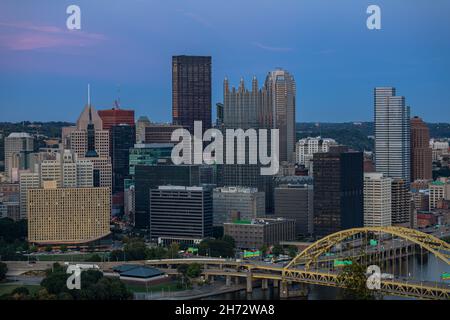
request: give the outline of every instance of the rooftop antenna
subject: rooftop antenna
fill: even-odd
[[[120,85],[119,83],[117,90],[117,94],[118,94],[117,98],[114,102],[114,107],[117,109],[121,108],[120,107]]]
[[[91,104],[90,99],[90,84],[88,84],[87,90],[88,98],[87,96],[88,100],[88,105],[90,105]]]

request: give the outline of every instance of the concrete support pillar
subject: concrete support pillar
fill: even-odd
[[[239,285],[240,281],[240,279],[237,275],[235,278],[235,284],[238,285]]]
[[[287,281],[282,280],[281,282],[280,291],[280,298],[288,298],[289,296],[288,285]]]
[[[253,288],[252,278],[252,274],[250,271],[247,275],[246,280],[246,291],[247,293],[251,293]]]
[[[273,286],[274,288],[278,288],[279,286],[279,280],[274,279],[273,282]]]
[[[262,279],[262,290],[267,290],[268,288],[268,279]]]
[[[210,283],[214,283],[215,280],[213,275],[210,275]]]
[[[231,286],[232,282],[231,280],[231,276],[227,275],[226,278],[226,286]]]

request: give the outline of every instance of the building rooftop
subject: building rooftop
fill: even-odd
[[[8,138],[32,138],[28,133],[24,132],[14,132],[9,134]]]
[[[119,272],[121,277],[125,277],[144,278],[152,278],[158,276],[165,275],[163,274],[165,273],[158,269],[150,267],[142,266],[136,266],[138,267],[130,268],[125,271]]]
[[[228,193],[254,193],[258,192],[258,189],[256,188],[247,187],[235,186],[228,186],[226,187],[215,188],[214,190],[215,192]]]

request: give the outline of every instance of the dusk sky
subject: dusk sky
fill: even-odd
[[[231,84],[237,86],[242,76],[250,88],[252,75],[256,75],[261,86],[268,71],[280,66],[293,74],[297,83],[297,121],[326,122],[373,121],[373,86],[395,86],[399,95],[404,95],[413,115],[419,115],[429,122],[450,122],[450,0],[438,0],[216,0],[82,0],[0,0],[0,121],[45,121],[58,120],[75,122],[86,102],[87,83],[91,84],[92,102],[97,109],[111,107],[120,87],[122,107],[136,109],[136,116],[146,115],[153,121],[171,121],[171,55],[211,55],[213,76],[213,107],[223,100],[222,83],[227,76]],[[382,30],[368,30],[366,26],[367,8],[371,4],[380,5],[382,15]],[[66,25],[66,7],[72,3],[81,7],[81,30],[67,30]]]

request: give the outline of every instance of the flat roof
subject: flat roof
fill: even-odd
[[[163,274],[165,273],[158,269],[150,267],[142,266],[137,266],[139,267],[132,268],[126,271],[122,272],[120,272],[120,276],[126,277],[145,278],[152,278],[158,276],[165,275]]]

